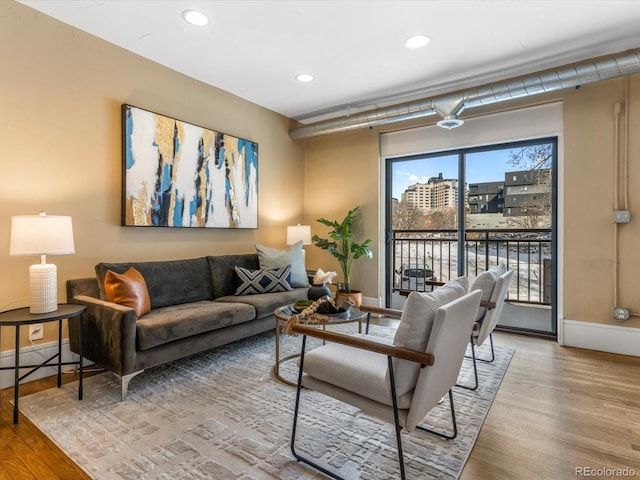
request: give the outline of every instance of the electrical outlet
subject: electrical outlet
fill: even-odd
[[[630,313],[629,308],[625,307],[614,307],[613,310],[613,315],[614,319],[619,320],[628,320],[630,316]]]
[[[43,324],[34,324],[29,326],[29,340],[33,341],[34,340],[38,340],[43,338]]]
[[[630,221],[630,211],[628,210],[617,210],[615,211],[614,212],[614,223],[629,223]]]

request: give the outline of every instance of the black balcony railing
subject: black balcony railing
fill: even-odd
[[[474,229],[465,231],[464,248],[465,253],[464,274],[473,278],[492,266],[502,263],[515,272],[509,291],[508,300],[518,302],[549,305],[551,301],[551,229],[512,229],[478,230]],[[392,232],[393,252],[393,291],[429,291],[432,287],[432,281],[447,281],[457,276],[458,268],[458,231],[452,230],[397,230]]]

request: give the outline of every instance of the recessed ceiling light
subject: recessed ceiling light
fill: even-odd
[[[429,43],[431,39],[427,35],[423,34],[418,34],[412,36],[405,40],[404,44],[406,48],[414,49],[423,47]]]
[[[314,79],[313,75],[307,73],[303,73],[298,75],[297,74],[296,78],[299,82],[306,83],[312,82]]]
[[[209,23],[209,19],[202,13],[198,11],[194,10],[184,10],[182,14],[183,19],[190,24],[196,26],[204,26]]]

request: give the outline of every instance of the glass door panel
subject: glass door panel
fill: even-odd
[[[390,190],[393,196],[387,201],[391,212],[390,218],[392,241],[392,252],[388,259],[388,269],[393,272],[390,293],[387,304],[394,308],[401,308],[409,291],[432,291],[434,281],[445,281],[456,276],[458,267],[457,250],[457,224],[459,216],[460,184],[458,179],[459,163],[459,154],[416,157],[397,160],[391,163]]]
[[[388,159],[386,165],[387,198],[386,203],[387,255],[386,260],[387,282],[386,305],[400,309],[410,291],[431,291],[437,281],[446,281],[459,275],[467,275],[471,280],[492,266],[503,263],[515,273],[509,291],[508,302],[499,323],[500,327],[553,336],[557,334],[555,320],[555,218],[557,138],[464,149],[436,154]]]
[[[504,148],[496,147],[465,153],[467,189],[467,204],[465,220],[465,272],[471,279],[492,266],[502,263],[515,272],[509,291],[508,300],[498,325],[506,328],[521,329],[555,335],[556,328],[552,313],[552,253],[553,197],[552,170],[556,142],[542,142],[511,145]]]

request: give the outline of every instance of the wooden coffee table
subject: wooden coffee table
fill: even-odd
[[[275,363],[272,370],[274,377],[281,382],[291,386],[297,386],[295,382],[286,379],[281,376],[279,372],[280,364],[286,361],[300,357],[299,353],[280,358],[280,336],[281,330],[289,319],[297,313],[293,308],[293,303],[279,307],[274,311],[275,321],[275,332],[276,336],[275,343]],[[324,328],[349,323],[358,322],[358,333],[362,333],[362,322],[366,319],[366,333],[369,329],[370,314],[362,311],[356,307],[351,307],[348,317],[331,317],[331,321],[319,324],[308,324]]]

